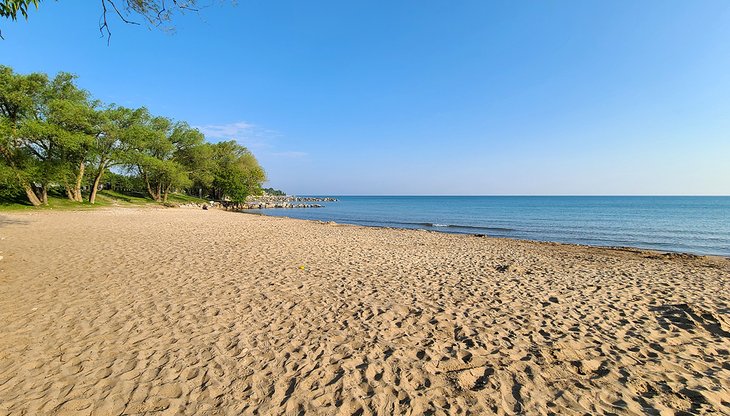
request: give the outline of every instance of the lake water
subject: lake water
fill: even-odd
[[[268,209],[260,211],[268,215],[373,226],[423,229],[454,233],[485,234],[490,236],[602,246],[624,246],[676,252],[730,256],[730,197],[598,196],[340,196],[338,202],[324,202],[325,208],[301,209]]]

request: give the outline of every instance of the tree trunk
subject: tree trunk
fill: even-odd
[[[31,184],[18,172],[13,161],[8,155],[7,149],[0,148],[0,153],[2,153],[6,160],[8,164],[15,172],[16,177],[20,183],[21,186],[25,192],[28,199],[31,204],[36,207],[42,204]],[[15,133],[15,127],[14,130]]]
[[[81,191],[81,187],[85,170],[85,165],[83,161],[79,164],[79,170],[76,177],[76,182],[73,191],[73,199],[78,202],[83,202],[82,192]]]
[[[90,204],[94,204],[99,185],[100,182],[103,175],[104,171],[103,165],[100,165],[99,169],[94,179],[92,187],[90,191],[89,200]]]
[[[68,183],[64,183],[64,188],[68,199],[72,201],[75,201],[75,197],[73,191],[73,190],[69,184]]]
[[[146,185],[148,194],[156,201],[159,202],[160,200],[160,186],[158,183],[157,187],[157,191],[156,193],[153,191],[147,175],[146,173],[143,173],[143,177]]]
[[[44,183],[41,187],[41,196],[40,198],[43,205],[48,205],[48,186],[45,184]]]
[[[146,183],[148,193],[150,196],[151,197],[156,200],[155,194],[152,189],[150,184],[147,180]]]
[[[169,192],[171,187],[171,184],[170,184],[164,189],[163,203],[166,203],[168,199]]]
[[[67,197],[69,200],[77,202],[83,202],[81,187],[85,170],[85,165],[83,161],[79,165],[78,171],[74,175],[74,183],[70,183],[64,180],[64,186]]]
[[[40,206],[42,203],[40,199],[38,197],[30,184],[26,182],[23,182],[22,185],[23,188],[26,193],[28,199],[30,203],[34,206]]]

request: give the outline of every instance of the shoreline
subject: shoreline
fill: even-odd
[[[443,230],[420,228],[396,227],[381,225],[372,225],[298,218],[278,215],[270,215],[255,208],[250,209],[230,210],[218,207],[212,209],[233,214],[241,214],[308,222],[319,224],[331,224],[335,225],[376,229],[435,233],[440,234],[501,240],[505,240],[526,243],[557,245],[600,250],[611,250],[658,256],[673,256],[689,258],[704,258],[730,262],[730,255],[702,254],[680,251],[662,250],[632,246],[607,246],[544,240],[534,240],[515,237],[497,236],[479,233],[450,232]],[[122,210],[198,210],[199,206],[189,206],[181,205],[177,207],[170,207],[151,205],[149,206],[111,206],[97,207],[93,209],[68,209],[33,211],[0,211],[0,216],[5,215],[42,215],[48,213],[105,211]],[[276,208],[277,210],[284,209],[300,209],[298,208]]]
[[[321,210],[302,211],[289,213],[266,210],[269,215],[285,215],[297,218],[356,223],[367,226],[376,225],[388,227],[421,228],[445,232],[478,233],[492,236],[608,247],[618,246],[701,255],[717,255],[730,257],[730,226],[722,214],[730,209],[730,197],[669,197],[639,196],[631,198],[618,196],[568,197],[558,196],[496,197],[388,196],[343,197],[336,203],[328,204]]]
[[[484,233],[471,233],[422,228],[394,227],[382,225],[371,225],[343,222],[328,221],[312,219],[307,219],[276,215],[270,215],[257,209],[249,209],[237,211],[226,211],[233,213],[238,213],[263,216],[274,218],[284,218],[293,220],[304,221],[319,223],[332,223],[342,225],[381,229],[387,229],[437,233],[495,239],[503,239],[531,243],[538,243],[555,244],[580,247],[626,251],[634,251],[641,253],[664,255],[674,255],[692,257],[703,257],[720,259],[730,261],[730,255],[708,254],[699,254],[690,252],[666,250],[662,250],[633,246],[615,246],[595,245],[555,241],[543,240],[534,240],[515,237],[499,236],[495,236]]]

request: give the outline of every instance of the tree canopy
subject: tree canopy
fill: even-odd
[[[9,18],[16,21],[19,14],[27,19],[28,15],[28,8],[32,5],[37,8],[40,0],[4,0],[0,2],[0,17],[5,17]]]
[[[166,202],[170,192],[181,192],[241,203],[250,194],[260,192],[265,174],[252,152],[234,141],[207,143],[202,133],[185,122],[154,115],[145,108],[132,109],[111,104],[107,105],[93,99],[88,92],[78,87],[72,74],[62,72],[51,78],[43,73],[17,74],[9,67],[0,65],[0,198],[23,193],[32,205],[47,204],[49,190],[62,191],[69,200],[82,202],[85,193],[93,204],[97,193],[112,168],[130,177],[128,184],[134,184],[156,201]]]
[[[125,23],[138,25],[144,23],[153,27],[166,28],[176,14],[183,13],[187,11],[199,11],[198,0],[101,0],[100,8],[101,16],[98,29],[110,39],[111,33],[108,17],[115,16]],[[0,16],[16,21],[19,16],[27,20],[29,16],[28,12],[33,7],[38,8],[42,0],[0,0]],[[3,33],[0,32],[0,39]]]

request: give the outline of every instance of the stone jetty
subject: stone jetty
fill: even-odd
[[[282,196],[265,195],[261,196],[249,196],[244,203],[236,203],[229,201],[210,201],[210,204],[191,202],[179,205],[177,204],[168,204],[167,206],[175,207],[201,209],[216,208],[222,208],[228,210],[244,210],[261,209],[284,208],[321,208],[325,206],[314,202],[336,202],[337,199],[329,197],[310,197]]]
[[[314,202],[334,202],[338,200],[330,197],[310,197],[284,196],[262,195],[264,196],[249,196],[245,202],[237,209],[260,209],[283,208],[321,208],[325,206]]]
[[[251,202],[247,202],[242,204],[238,209],[259,209],[282,208],[321,208],[325,205],[315,204],[306,204],[302,203],[298,204],[294,204],[286,202],[278,203],[267,203]]]

